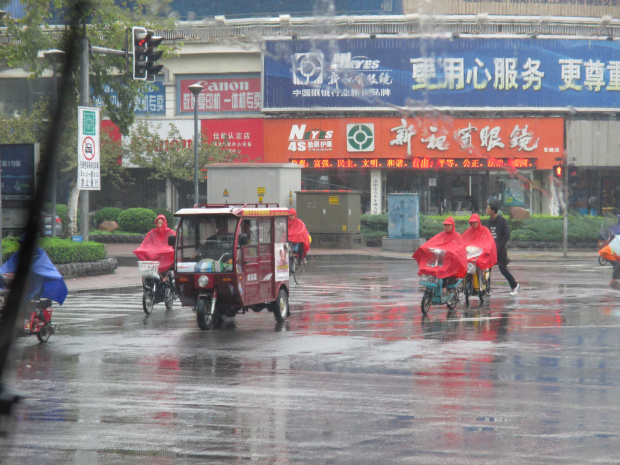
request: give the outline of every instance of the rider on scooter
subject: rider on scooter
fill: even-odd
[[[436,235],[421,246],[416,251],[413,255],[419,266],[419,275],[425,274],[435,276],[438,278],[463,278],[467,271],[467,264],[465,248],[461,236],[455,229],[455,222],[453,217],[448,217],[443,223],[444,227],[444,231]],[[444,255],[443,262],[438,266],[428,266],[435,256],[434,250],[442,250]]]
[[[477,257],[476,264],[480,269],[490,269],[497,261],[497,251],[495,241],[489,229],[481,224],[479,215],[474,213],[471,216],[469,220],[470,227],[464,231],[462,237],[465,247],[472,246],[478,247],[483,250],[482,254]]]
[[[41,298],[54,300],[62,305],[68,293],[67,287],[62,276],[58,271],[45,252],[41,247],[36,247],[33,256],[31,267],[31,275],[29,278],[29,288],[24,298],[25,301]],[[20,257],[19,249],[0,267],[0,287],[8,289],[17,269]],[[25,241],[26,233],[21,235],[18,241],[20,245]]]
[[[166,217],[162,214],[157,217],[155,221],[155,228],[148,232],[140,246],[134,252],[138,259],[142,261],[159,261],[159,267],[158,271],[162,275],[173,265],[174,259],[174,250],[172,246],[168,245],[168,237],[175,234],[174,230],[168,227]]]

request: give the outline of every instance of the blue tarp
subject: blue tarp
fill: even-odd
[[[29,281],[30,286],[27,292],[26,300],[30,300],[40,292],[40,297],[50,299],[55,301],[62,305],[68,293],[68,290],[63,278],[51,261],[43,249],[36,247],[31,268],[32,275]],[[0,268],[0,274],[11,273],[15,273],[19,262],[19,252],[15,252]]]

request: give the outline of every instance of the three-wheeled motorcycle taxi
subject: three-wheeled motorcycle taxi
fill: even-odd
[[[281,322],[290,314],[288,299],[289,288],[288,233],[288,209],[279,207],[275,204],[211,205],[207,204],[179,210],[174,215],[180,219],[177,229],[177,235],[169,237],[169,244],[175,247],[175,285],[182,306],[190,306],[196,311],[198,326],[204,330],[213,329],[220,325],[224,317],[233,317],[239,313],[245,313],[250,309],[257,312],[266,309],[274,314],[276,321]]]

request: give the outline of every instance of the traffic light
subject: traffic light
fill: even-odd
[[[155,65],[155,62],[163,56],[163,51],[155,50],[161,43],[163,38],[154,35],[154,31],[141,27],[132,27],[133,56],[133,79],[143,80],[151,82],[155,81],[155,77],[161,70],[164,65]]]
[[[573,165],[569,165],[568,170],[568,174],[569,178],[575,178],[578,176],[578,172],[576,167]]]
[[[563,167],[562,165],[554,165],[553,169],[553,173],[556,178],[562,179],[564,174]]]

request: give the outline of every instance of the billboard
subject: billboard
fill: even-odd
[[[0,144],[1,187],[1,191],[2,199],[11,200],[11,199],[20,200],[32,199],[35,193],[36,183],[36,171],[39,157],[37,144]]]
[[[324,168],[460,169],[498,169],[508,167],[519,169],[551,169],[557,157],[562,157],[564,150],[564,120],[559,118],[435,118],[354,117],[350,118],[322,118],[268,119],[264,120],[265,130],[265,162],[295,162],[307,168]]]
[[[486,109],[547,110],[571,107],[582,109],[615,110],[620,106],[620,47],[616,41],[556,39],[505,39],[495,38],[467,38],[355,39],[324,41],[267,41],[263,55],[264,111],[312,110],[377,109],[392,110],[403,107],[431,106],[438,109]]]
[[[165,94],[165,88],[162,81],[156,81],[151,83],[147,83],[144,88],[147,89],[143,93],[136,97],[134,103],[134,114],[137,116],[165,116],[166,105]],[[106,84],[103,88],[104,91],[116,107],[120,107],[119,98],[118,94],[111,86]],[[99,96],[93,97],[93,102],[95,106],[100,107],[104,106],[103,98]]]
[[[197,103],[199,113],[213,113],[217,114],[226,113],[259,113],[262,106],[262,100],[259,74],[248,74],[223,77],[219,75],[215,76],[193,76],[189,78],[177,75],[177,106],[177,114],[194,114],[194,97],[189,89],[190,85],[197,83],[203,85],[203,90],[198,94]]]

